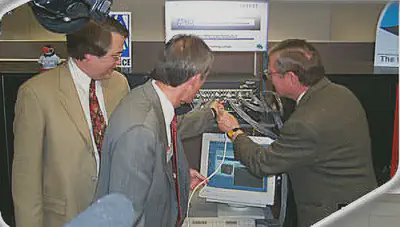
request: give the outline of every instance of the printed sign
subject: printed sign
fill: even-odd
[[[266,51],[267,46],[268,8],[268,2],[257,0],[217,1],[187,1],[167,0],[165,7],[165,18],[166,42],[170,40],[174,35],[181,34],[191,34],[196,35],[203,39],[213,51],[238,51],[259,52]]]
[[[387,67],[399,67],[399,6],[399,2],[395,1],[394,2],[388,3],[382,12],[377,26],[377,31],[375,47],[375,55],[374,66]]]
[[[132,42],[131,33],[132,29],[131,20],[131,12],[110,12],[110,16],[114,18],[120,22],[120,23],[126,27],[129,32],[129,37],[125,40],[121,57],[121,63],[120,67],[127,68],[131,68],[132,66],[132,46],[131,48]]]

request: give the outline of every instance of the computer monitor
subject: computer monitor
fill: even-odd
[[[208,177],[214,173],[219,166],[221,166],[210,180],[208,184],[200,191],[199,196],[209,201],[224,203],[231,205],[242,206],[263,207],[274,204],[275,190],[275,176],[266,176],[262,178],[258,178],[250,173],[247,168],[234,158],[233,145],[231,141],[227,138],[225,134],[215,133],[204,133],[202,137],[201,163],[200,172],[202,175]],[[266,147],[274,141],[267,137],[249,137],[254,141]]]

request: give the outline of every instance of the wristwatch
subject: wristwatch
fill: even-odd
[[[241,128],[237,127],[238,128],[234,128],[227,133],[228,138],[232,140],[233,137],[236,131],[237,132],[239,130],[241,130]]]

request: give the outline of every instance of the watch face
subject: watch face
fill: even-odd
[[[235,131],[231,130],[227,133],[228,137],[228,138],[232,139],[234,132]]]

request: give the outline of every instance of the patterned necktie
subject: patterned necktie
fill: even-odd
[[[101,157],[101,149],[106,125],[104,117],[99,105],[98,99],[96,95],[96,91],[95,80],[92,79],[90,84],[89,93],[89,104],[91,121],[92,125],[93,135],[97,149],[98,154],[99,156],[99,160]]]
[[[180,189],[178,179],[178,169],[177,165],[178,161],[177,148],[177,119],[176,115],[175,115],[171,123],[171,130],[172,138],[171,136],[173,149],[172,164],[172,168],[174,177],[176,194],[177,198],[178,210],[178,215],[176,223],[175,227],[176,226],[180,226],[180,223],[182,219],[182,213],[180,201]]]

